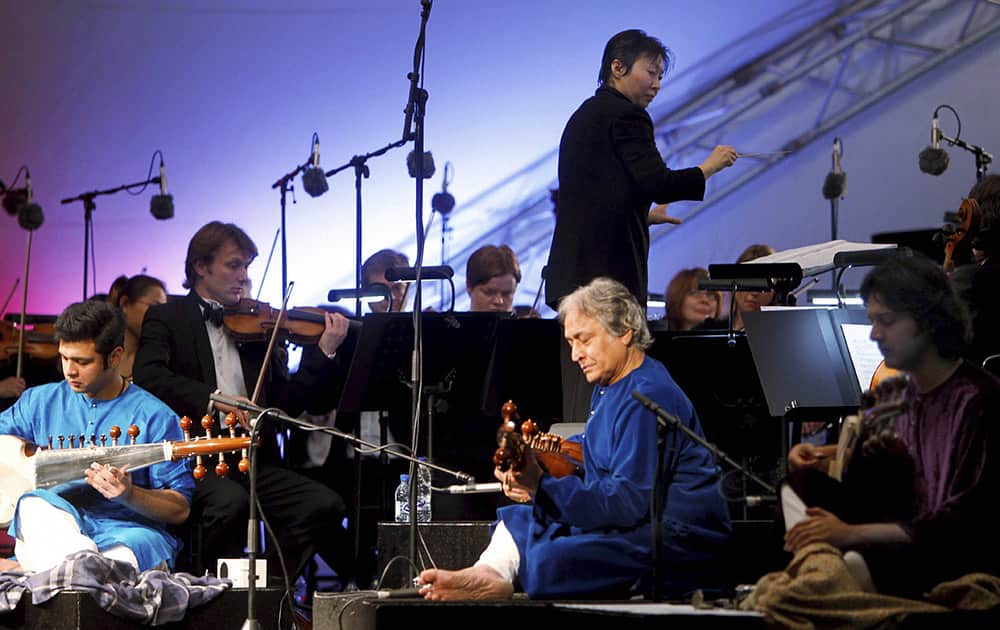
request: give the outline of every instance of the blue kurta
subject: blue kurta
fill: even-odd
[[[613,385],[595,388],[585,433],[572,439],[583,441],[584,475],[559,478],[543,475],[534,504],[503,507],[497,513],[516,542],[521,558],[518,578],[525,593],[534,598],[618,596],[637,586],[648,590],[653,569],[650,521],[650,502],[657,457],[656,417],[630,396],[637,389],[703,436],[694,408],[661,363],[647,356],[641,366]],[[720,584],[718,562],[732,532],[727,507],[720,491],[720,474],[709,452],[676,430],[667,431],[661,488],[666,490],[663,530],[664,594],[677,597],[702,587]]]
[[[75,392],[64,381],[31,388],[25,391],[14,405],[0,414],[0,434],[10,434],[39,445],[47,445],[50,437],[57,441],[59,435],[108,435],[113,424],[123,429],[119,444],[127,444],[127,427],[133,423],[141,429],[136,443],[146,443],[183,440],[183,436],[174,413],[153,395],[133,383],[120,395],[110,400],[96,400]],[[137,556],[140,571],[150,569],[165,561],[171,566],[181,543],[168,532],[164,524],[142,516],[126,506],[105,498],[82,480],[30,493],[40,497],[75,516],[83,534],[94,540],[100,551],[119,544],[127,546]],[[185,462],[160,463],[131,473],[132,484],[149,489],[171,489],[179,492],[190,502],[194,484]],[[17,520],[16,514],[9,531],[16,537]]]

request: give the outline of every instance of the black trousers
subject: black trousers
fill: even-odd
[[[261,509],[272,529],[276,540],[269,538],[265,555],[268,560],[268,574],[280,577],[281,569],[274,544],[280,547],[291,579],[295,579],[315,552],[342,577],[348,575],[352,560],[349,541],[343,526],[346,507],[342,498],[330,488],[285,468],[260,464],[257,471],[257,491]],[[200,556],[192,564],[192,571],[201,574],[206,569],[214,572],[218,558],[242,557],[247,544],[249,509],[249,478],[244,475],[236,475],[234,479],[220,478],[210,473],[196,484],[189,524],[201,526]]]

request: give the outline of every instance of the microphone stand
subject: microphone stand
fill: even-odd
[[[956,146],[974,154],[976,162],[976,175],[977,181],[981,181],[985,176],[993,159],[993,155],[980,146],[970,144],[959,138],[952,138],[941,133],[939,136],[940,140],[947,141],[951,146]]]
[[[355,173],[356,211],[355,257],[356,261],[356,283],[355,288],[359,293],[362,289],[362,194],[362,179],[370,177],[370,171],[367,162],[370,158],[380,156],[392,149],[406,145],[407,139],[401,139],[372,152],[353,157],[345,164],[326,172],[324,176],[328,178],[348,168],[353,168]],[[356,300],[356,317],[361,318],[361,300]]]
[[[415,169],[415,230],[417,241],[415,292],[413,310],[414,343],[411,367],[411,419],[414,429],[411,449],[416,450],[423,389],[422,362],[422,275],[424,252],[423,194],[424,178],[424,149],[425,131],[424,126],[425,108],[429,93],[422,87],[421,75],[424,59],[426,28],[432,6],[432,0],[421,0],[421,21],[418,38],[415,44],[412,70],[408,75],[410,87],[401,142],[414,141]],[[417,532],[418,528],[416,514],[418,474],[411,461],[409,497],[410,511],[409,547],[411,565],[416,568],[417,553]]]
[[[248,456],[250,460],[249,477],[249,496],[250,506],[248,526],[248,572],[247,617],[240,630],[260,630],[261,626],[256,617],[255,603],[256,585],[256,550],[258,545],[259,523],[257,511],[256,470],[256,446],[258,428],[267,416],[309,431],[320,431],[347,441],[356,447],[361,446],[376,450],[409,461],[411,465],[424,466],[445,473],[469,484],[473,484],[475,480],[471,475],[428,462],[392,449],[383,449],[377,445],[355,436],[340,431],[335,428],[310,423],[290,416],[275,408],[264,408],[219,394],[212,393],[209,400],[257,414],[257,418],[251,423],[250,444],[248,450]],[[411,511],[411,523],[416,522],[415,507]]]
[[[770,494],[776,494],[775,488],[733,460],[724,452],[688,427],[676,416],[668,412],[651,399],[634,389],[631,394],[633,398],[656,415],[658,426],[658,443],[657,466],[653,487],[653,500],[651,506],[653,512],[651,525],[653,542],[654,570],[653,599],[658,602],[661,595],[662,550],[661,545],[661,524],[666,502],[666,495],[660,498],[661,470],[664,458],[665,438],[666,429],[678,429],[690,439],[707,450],[718,460],[723,460]]]
[[[266,412],[262,409],[256,420],[252,421],[251,428],[250,443],[248,448],[249,468],[249,514],[247,538],[248,542],[248,555],[247,617],[240,630],[261,630],[261,626],[256,617],[256,552],[258,544],[259,526],[257,510],[257,494],[256,453],[257,431]]]
[[[209,397],[212,401],[250,412],[258,415],[257,421],[268,416],[280,421],[308,431],[325,433],[344,440],[356,447],[362,447],[384,453],[407,461],[418,466],[423,466],[447,474],[468,484],[475,484],[475,478],[469,474],[426,461],[421,461],[415,456],[401,452],[397,450],[383,447],[359,437],[341,431],[335,428],[308,422],[288,415],[276,408],[265,408],[220,394],[212,393]]]
[[[310,162],[308,159],[304,164],[299,165],[292,171],[284,175],[271,185],[271,189],[280,188],[280,219],[281,251],[282,281],[281,290],[283,296],[286,295],[288,283],[287,264],[286,214],[286,198],[289,187],[289,182],[293,181],[295,177],[309,166]]]
[[[84,220],[83,285],[83,301],[88,297],[87,290],[88,272],[89,268],[88,255],[92,246],[90,239],[93,227],[92,220],[92,215],[97,206],[94,200],[97,196],[110,195],[132,188],[160,183],[160,177],[156,176],[141,182],[123,185],[113,188],[82,193],[77,196],[60,200],[60,204],[67,204],[77,201],[83,202],[85,211]],[[93,271],[96,279],[96,264]]]

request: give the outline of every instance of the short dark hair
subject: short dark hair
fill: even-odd
[[[868,273],[861,284],[860,293],[866,303],[873,296],[894,312],[907,314],[914,319],[920,332],[928,333],[939,354],[948,360],[961,357],[970,338],[970,326],[967,313],[959,301],[946,275],[940,266],[921,254],[902,249]]]
[[[258,250],[251,238],[239,227],[232,223],[224,223],[217,221],[213,221],[200,228],[189,242],[185,265],[185,276],[184,287],[190,289],[194,287],[198,277],[195,266],[199,262],[210,264],[218,251],[227,240],[232,240],[240,250],[252,260],[257,256]]]
[[[116,348],[124,345],[125,321],[121,310],[107,301],[89,300],[72,304],[61,313],[54,324],[56,341],[76,342],[93,341],[97,352],[105,358]]]
[[[645,55],[655,59],[662,58],[664,62],[664,73],[668,71],[673,63],[673,54],[659,39],[648,35],[644,31],[637,29],[629,29],[616,34],[607,43],[603,53],[599,76],[599,84],[606,84],[611,76],[611,66],[615,58],[619,60],[630,70],[637,59]]]
[[[467,261],[466,270],[466,283],[468,287],[475,287],[485,283],[495,277],[509,274],[514,276],[515,280],[519,283],[522,277],[520,268],[515,252],[507,245],[496,246],[492,245],[485,245],[476,250]]]
[[[115,279],[110,288],[107,301],[121,308],[121,297],[127,297],[130,302],[135,302],[146,296],[151,289],[159,288],[166,292],[166,287],[163,281],[154,277],[141,274],[130,277],[122,275]]]
[[[362,282],[363,286],[367,286],[371,284],[370,277],[377,274],[383,274],[388,269],[396,267],[409,267],[409,261],[406,255],[391,249],[382,249],[370,256],[362,265]]]

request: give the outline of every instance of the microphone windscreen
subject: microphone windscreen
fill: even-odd
[[[453,210],[456,203],[455,199],[448,191],[434,194],[431,201],[432,209],[444,216],[448,215]]]
[[[302,178],[303,186],[307,193],[312,197],[317,197],[328,191],[329,187],[324,171],[318,167],[309,167],[304,170]]]
[[[2,205],[5,211],[11,216],[16,216],[19,214],[19,210],[26,204],[27,197],[23,189],[13,191],[8,191],[3,198]]]
[[[40,227],[44,222],[44,215],[40,206],[35,203],[26,203],[18,210],[18,223],[24,230],[32,231]]]
[[[919,153],[919,167],[922,172],[933,175],[940,175],[947,169],[949,162],[949,155],[945,150],[928,146]]]
[[[827,175],[822,188],[822,194],[825,199],[831,200],[843,197],[846,190],[846,173],[843,172],[839,173],[830,172]]]
[[[155,195],[151,197],[150,206],[150,212],[157,220],[165,220],[173,218],[174,214],[173,196],[168,194],[166,195]]]
[[[431,151],[425,151],[423,157],[423,179],[430,179],[434,174],[436,169]],[[416,155],[415,151],[411,151],[407,157],[407,166],[410,177],[417,178],[417,170]]]

